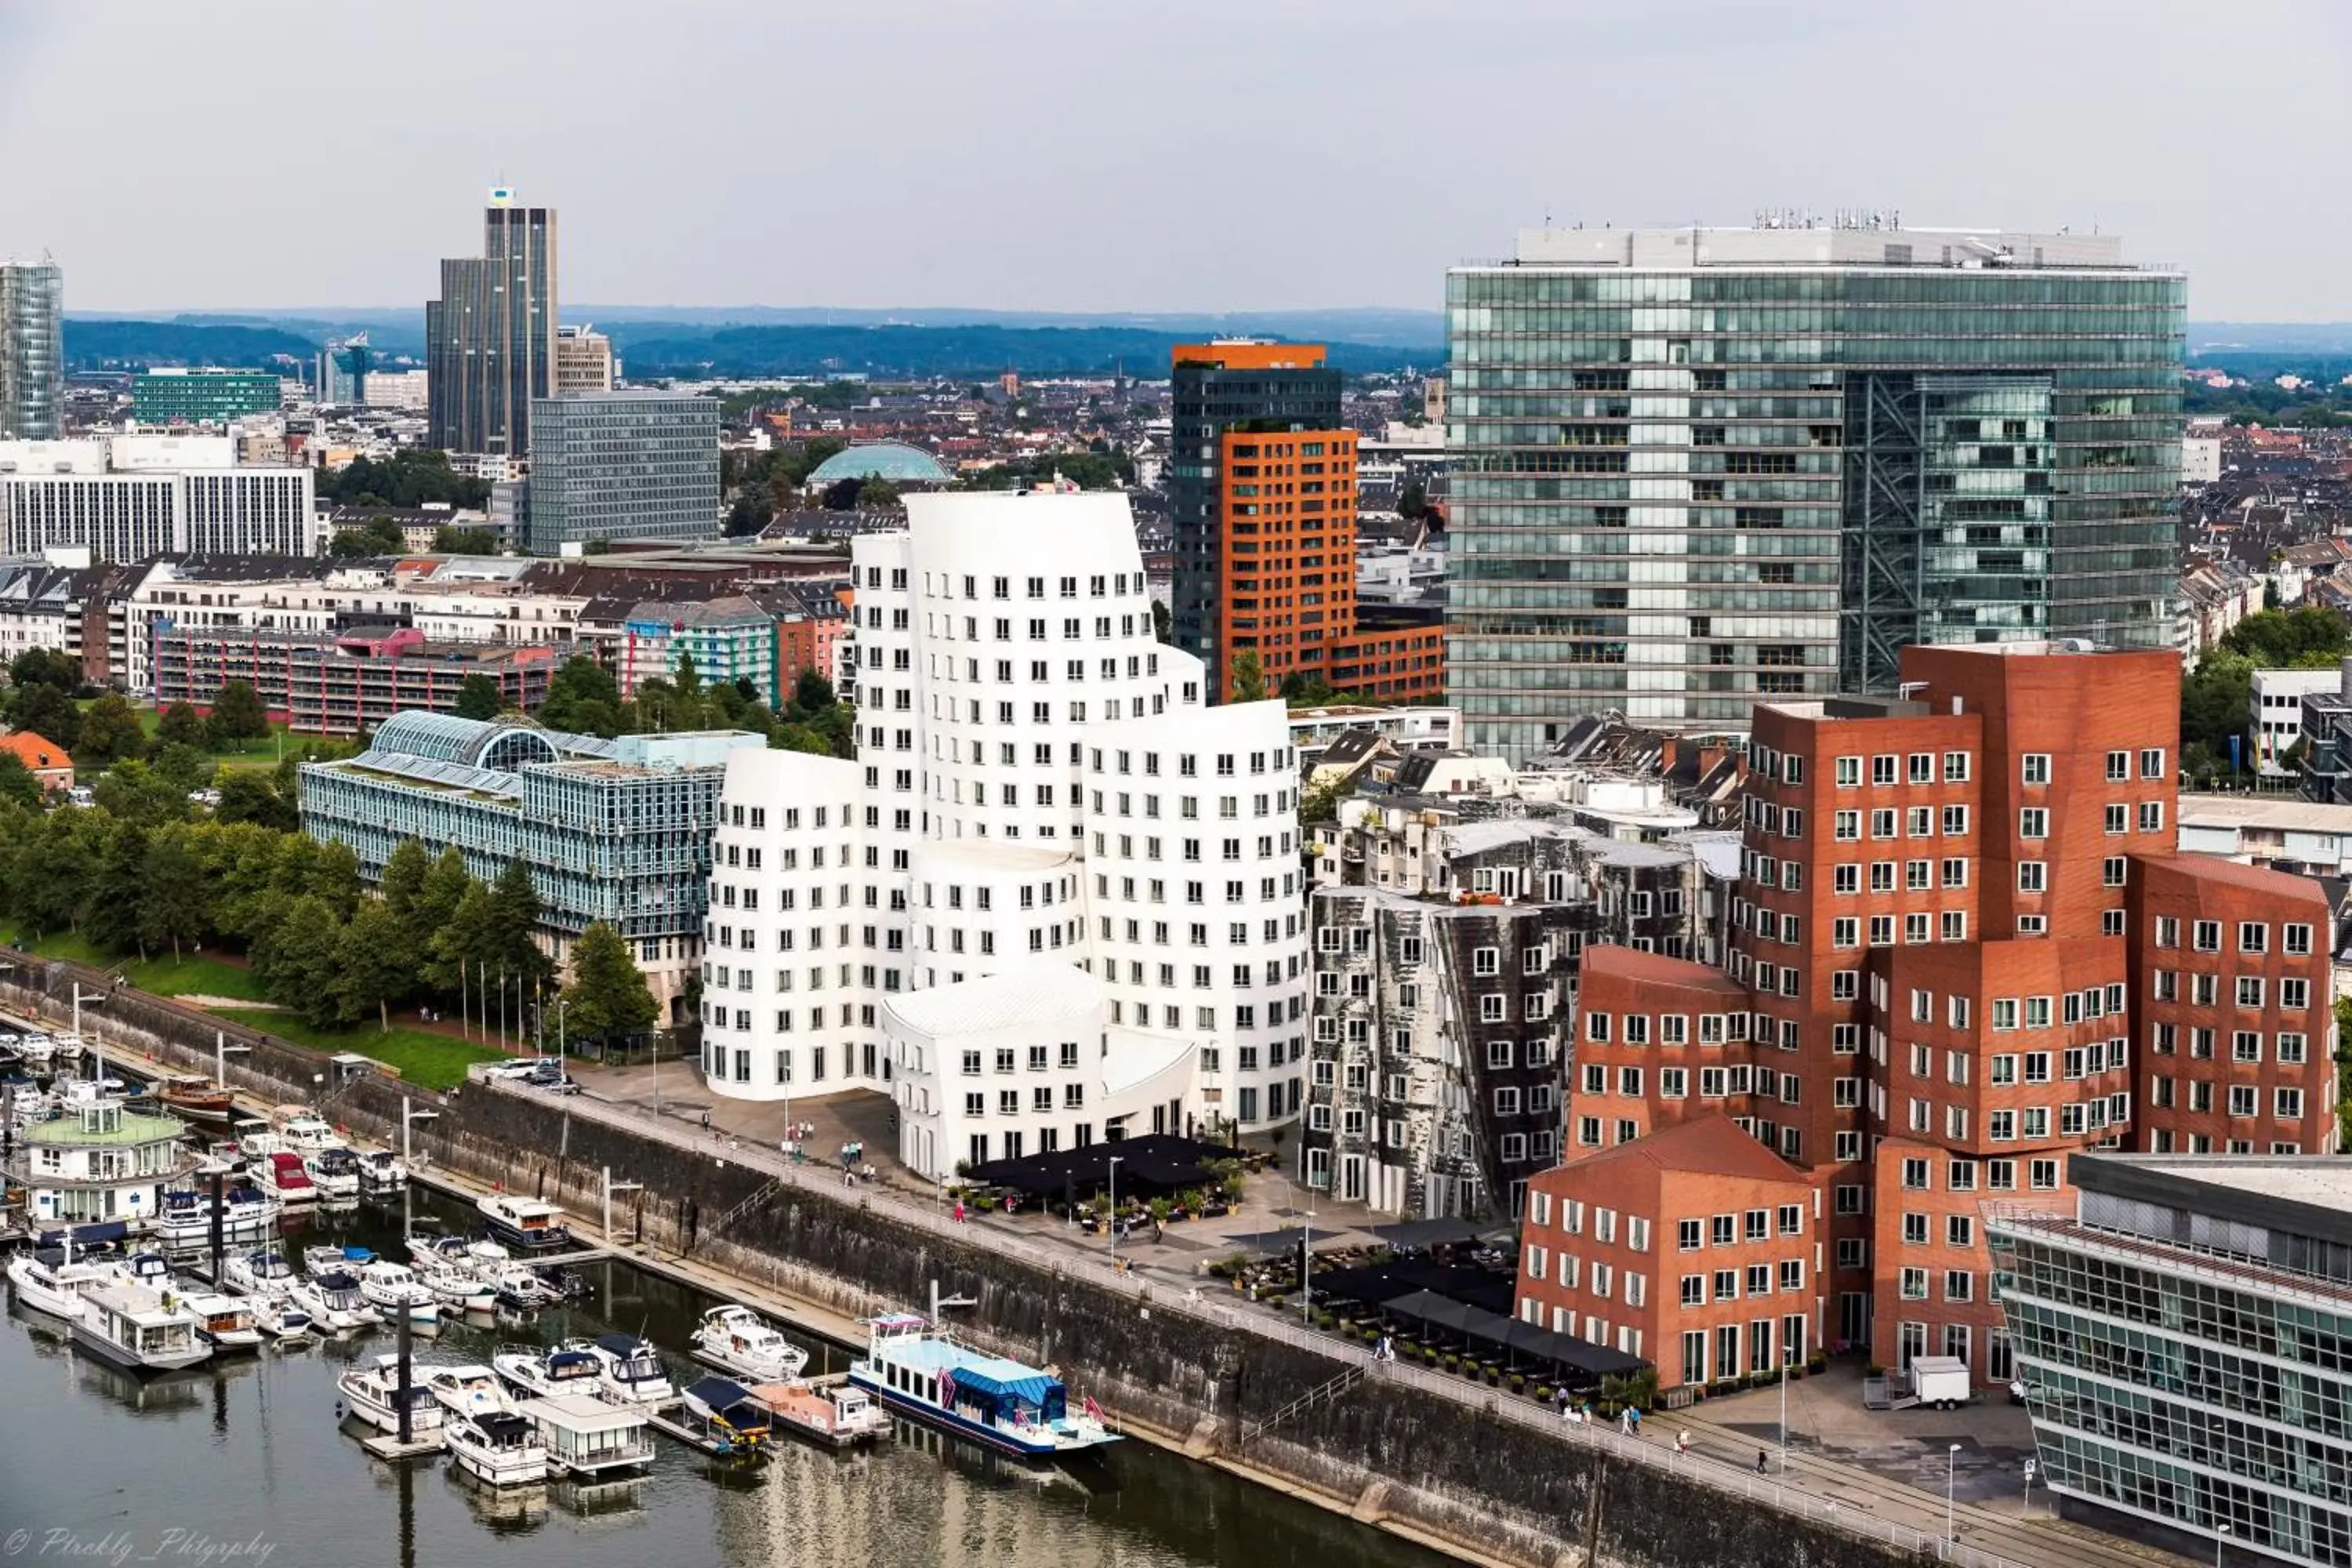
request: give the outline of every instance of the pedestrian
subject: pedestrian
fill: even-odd
[[[960,1196],[953,1206],[953,1218],[958,1223],[962,1223],[965,1219],[965,1209],[963,1201]]]
[[[1630,1429],[1633,1436],[1639,1437],[1641,1429],[1642,1414],[1638,1407],[1629,1406],[1627,1412],[1630,1422]]]
[[[700,1115],[700,1124],[703,1131],[709,1132],[711,1126],[711,1118],[708,1110],[704,1110]]]
[[[1562,1417],[1566,1416],[1570,1401],[1570,1395],[1567,1388],[1563,1387],[1556,1391],[1554,1401],[1557,1414]]]
[[[1761,1475],[1767,1473],[1768,1466],[1768,1454],[1766,1449],[1759,1448],[1757,1460],[1756,1468],[1758,1474]]]
[[[1621,1432],[1624,1435],[1631,1436],[1633,1431],[1632,1408],[1628,1406],[1622,1410],[1620,1419]]]
[[[1675,1444],[1677,1454],[1686,1455],[1690,1452],[1691,1436],[1687,1428],[1678,1432]]]

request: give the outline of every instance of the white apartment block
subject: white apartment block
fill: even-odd
[[[124,436],[87,440],[0,442],[0,554],[34,555],[56,547],[86,547],[97,559],[130,563],[170,552],[308,554],[315,548],[312,474],[305,468],[237,468],[236,440],[226,437]]]
[[[2284,767],[2283,758],[2302,741],[2303,697],[2313,692],[2335,692],[2342,679],[2337,669],[2256,669],[2251,673],[2248,721],[2257,756],[2246,760],[2248,764],[2268,769]]]
[[[1148,589],[1127,503],[1119,496],[944,494],[908,497],[908,530],[855,541],[859,756],[854,761],[749,749],[730,757],[714,849],[706,947],[704,1071],[716,1093],[766,1101],[859,1088],[890,1092],[899,1110],[900,1157],[925,1177],[946,1180],[957,1166],[1155,1131],[1255,1131],[1295,1117],[1300,1106],[1308,981],[1294,752],[1279,701],[1207,708],[1199,661],[1154,640]]]

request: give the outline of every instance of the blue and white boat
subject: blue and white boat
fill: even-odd
[[[1119,1440],[1092,1399],[1072,1412],[1063,1383],[1049,1373],[955,1343],[919,1315],[900,1312],[869,1320],[869,1354],[851,1366],[848,1377],[895,1412],[1002,1452],[1026,1458],[1047,1459],[1071,1455]]]

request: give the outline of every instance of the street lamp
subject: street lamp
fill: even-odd
[[[1109,1249],[1115,1259],[1118,1237],[1118,1214],[1116,1199],[1116,1171],[1124,1156],[1111,1156],[1108,1160],[1108,1213],[1106,1223]]]
[[[2228,1522],[2217,1523],[2217,1537],[2214,1561],[2215,1568],[2221,1568],[2223,1549],[2228,1538],[2231,1533],[2231,1527]]]
[[[1955,1542],[1957,1539],[1954,1514],[1957,1458],[1961,1447],[1958,1442],[1949,1445],[1948,1460],[1947,1542]]]
[[[1312,1222],[1315,1216],[1312,1202],[1313,1189],[1309,1186],[1303,1215],[1303,1238],[1300,1257],[1301,1280],[1302,1323],[1311,1322],[1311,1257]]]
[[[71,1032],[79,1042],[80,1032],[80,1009],[86,1005],[95,1006],[102,1004],[109,999],[110,993],[102,990],[86,993],[77,980],[72,986],[72,1015]]]

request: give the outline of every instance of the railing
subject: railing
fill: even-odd
[[[1369,1379],[1396,1383],[1433,1397],[1479,1408],[1491,1416],[1613,1458],[1624,1458],[1857,1537],[1964,1568],[2027,1568],[2020,1563],[1819,1498],[1724,1461],[1626,1436],[1610,1426],[1566,1421],[1537,1403],[1410,1363],[1373,1360],[1370,1351],[1335,1339],[1271,1310],[1240,1308],[1223,1292],[1204,1295],[1198,1288],[1176,1289],[1118,1268],[1108,1259],[990,1228],[983,1237],[987,1250],[1150,1302],[1154,1311],[1176,1311],[1208,1327],[1249,1333],[1349,1365],[1346,1373],[1246,1431],[1245,1441],[1296,1410]],[[703,1140],[688,1125],[667,1126],[651,1110],[625,1108],[585,1092],[566,1101],[568,1110],[610,1124],[642,1129],[649,1121],[665,1139],[690,1147],[719,1142],[730,1159],[772,1178],[752,1195],[763,1197],[777,1188],[823,1189],[836,1201],[847,1195],[828,1178],[837,1174],[829,1167],[793,1166],[777,1151],[727,1139]],[[947,1238],[973,1239],[971,1226],[898,1193],[862,1186],[856,1200],[920,1230]],[[527,1087],[477,1078],[474,1088],[525,1095],[535,1092]]]

